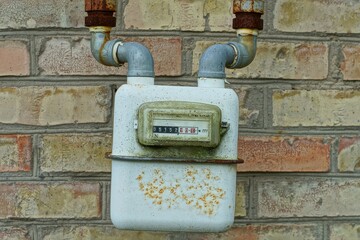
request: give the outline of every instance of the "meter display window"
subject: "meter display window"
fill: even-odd
[[[208,104],[187,102],[150,102],[140,106],[138,114],[138,139],[141,144],[152,146],[192,146],[215,147],[219,144],[220,140],[221,116],[221,110],[216,106]]]

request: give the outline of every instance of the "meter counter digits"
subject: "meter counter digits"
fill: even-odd
[[[139,142],[143,145],[152,146],[191,146],[214,147],[218,146],[220,142],[221,128],[221,110],[217,106],[208,104],[199,103],[170,101],[171,102],[156,102],[144,103],[139,107],[137,124],[138,122],[137,132]]]

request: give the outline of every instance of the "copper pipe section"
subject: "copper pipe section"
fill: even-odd
[[[90,27],[96,26],[115,27],[116,25],[116,19],[114,16],[114,12],[116,12],[116,0],[85,0],[85,10],[88,14],[88,15],[85,19],[85,26]]]
[[[264,13],[264,0],[234,0],[233,3],[233,12],[236,16],[237,17],[233,19],[233,28],[236,29],[245,28],[262,30],[263,28],[263,21],[260,16]]]

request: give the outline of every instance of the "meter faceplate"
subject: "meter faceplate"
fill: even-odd
[[[143,145],[150,146],[190,146],[213,147],[218,146],[220,142],[221,122],[221,112],[220,108],[214,105],[200,103],[176,101],[169,101],[165,102],[151,102],[142,104],[139,108],[138,113],[138,128],[137,133],[139,142]]]

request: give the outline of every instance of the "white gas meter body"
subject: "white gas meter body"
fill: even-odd
[[[126,84],[120,87],[116,93],[115,103],[112,157],[111,200],[111,219],[116,228],[132,230],[209,232],[219,232],[230,228],[234,220],[236,184],[236,170],[237,152],[239,108],[237,95],[232,89],[218,88],[184,87]]]

